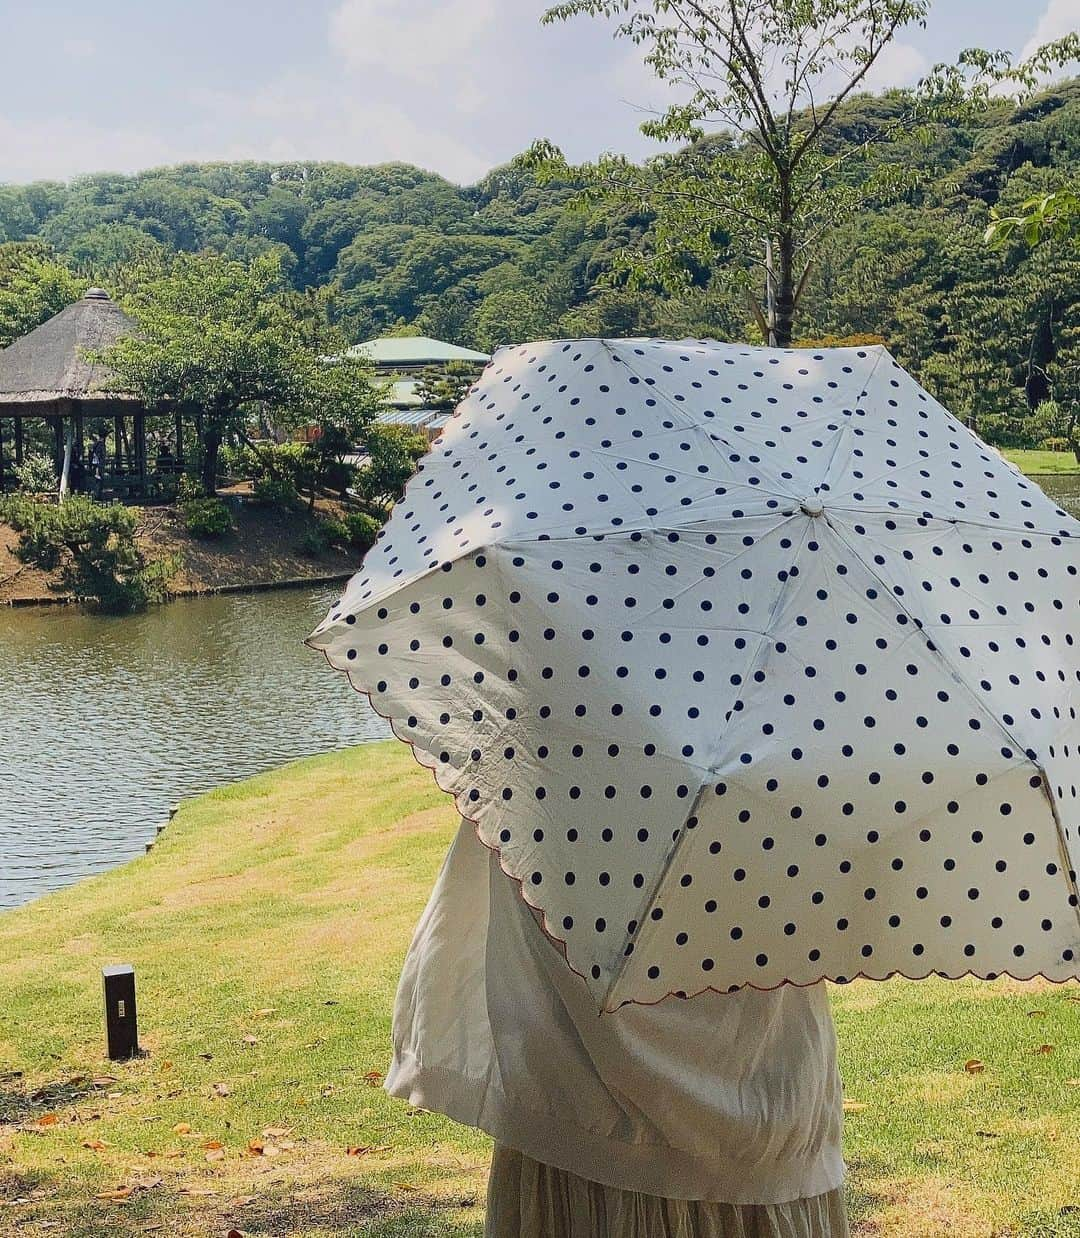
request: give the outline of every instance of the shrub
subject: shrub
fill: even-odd
[[[317,558],[324,554],[331,544],[321,522],[317,522],[305,531],[298,545],[298,552],[308,557]]]
[[[1063,452],[1068,452],[1072,450],[1072,446],[1069,440],[1064,437],[1049,437],[1040,441],[1039,448],[1046,451]]]
[[[177,486],[177,501],[182,504],[207,497],[206,491],[201,479],[190,474],[181,474]]]
[[[20,534],[16,552],[19,558],[50,572],[60,565],[63,583],[80,599],[93,599],[101,609],[111,613],[128,613],[164,597],[167,581],[177,567],[177,560],[147,561],[135,541],[140,511],[120,505],[102,506],[83,496],[71,496],[62,504],[34,503],[23,499],[5,500],[3,511]]]
[[[253,494],[256,502],[263,506],[286,510],[292,509],[298,502],[298,491],[293,481],[285,477],[268,474],[254,481]]]
[[[350,547],[360,550],[365,550],[373,544],[381,526],[379,521],[373,516],[366,512],[349,512],[345,518],[345,524],[347,528],[347,543]]]
[[[53,460],[47,455],[37,453],[26,455],[22,464],[15,466],[13,471],[20,489],[29,493],[43,493],[56,491],[58,484],[58,477]]]
[[[206,540],[220,538],[232,530],[231,518],[227,505],[219,498],[195,498],[183,502],[179,507],[186,531],[193,537]]]

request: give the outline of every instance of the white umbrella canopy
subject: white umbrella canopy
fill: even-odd
[[[808,351],[641,339],[554,341],[501,350],[435,444],[340,602],[308,640],[363,691],[472,822],[603,1009],[705,991],[906,975],[1079,977],[1080,739],[1080,526],[937,403],[881,348]]]

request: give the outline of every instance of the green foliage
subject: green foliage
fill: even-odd
[[[206,497],[206,491],[200,479],[189,474],[182,474],[179,479],[177,485],[177,501],[182,504],[189,502],[200,500]]]
[[[53,458],[43,453],[31,453],[26,456],[21,464],[14,466],[13,472],[21,490],[30,493],[41,493],[56,492],[58,484],[58,478]]]
[[[0,245],[0,349],[42,323],[78,298],[85,289],[86,283],[55,257],[49,247],[40,243],[19,241]]]
[[[267,473],[253,481],[253,496],[260,505],[285,511],[295,508],[299,500],[299,494],[294,480],[286,475]]]
[[[416,394],[423,402],[424,407],[449,411],[457,407],[476,380],[478,372],[477,367],[467,362],[452,362],[444,367],[431,367],[423,371],[417,383]]]
[[[380,522],[372,515],[366,512],[358,511],[351,511],[346,516],[344,522],[346,527],[347,543],[352,548],[363,551],[369,548],[374,542],[381,527]]]
[[[20,533],[15,553],[22,560],[50,573],[60,567],[62,584],[82,600],[91,600],[106,613],[130,613],[164,597],[168,581],[178,566],[174,560],[148,561],[137,546],[136,535],[140,511],[120,505],[103,506],[81,496],[72,496],[60,504],[38,502],[14,496],[3,500],[0,510],[3,519]]]
[[[996,244],[1005,244],[1018,235],[1031,247],[1048,239],[1073,240],[1080,234],[1080,189],[1063,188],[1025,199],[1016,214],[1006,215],[997,205],[991,209],[991,222],[985,231],[985,239]]]
[[[375,425],[369,430],[365,443],[369,458],[369,462],[357,470],[354,489],[361,499],[376,508],[384,508],[396,501],[415,469],[416,462],[427,452],[428,444],[422,436],[402,426]]]
[[[232,522],[228,507],[221,499],[203,497],[184,500],[179,504],[180,512],[187,534],[206,541],[221,538],[232,530]]]

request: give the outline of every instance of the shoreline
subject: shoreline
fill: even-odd
[[[354,573],[353,569],[324,575],[292,577],[264,581],[233,582],[216,585],[185,587],[169,591],[162,605],[177,600],[232,594],[243,594],[315,587],[347,581]],[[53,608],[81,605],[85,600],[72,595],[34,595],[0,599],[0,606],[12,609]]]

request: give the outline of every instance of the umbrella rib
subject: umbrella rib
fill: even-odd
[[[691,806],[670,849],[667,857],[647,897],[641,904],[643,909],[633,940],[638,938],[645,923],[647,910],[654,902],[667,879],[688,833],[687,822],[694,816],[704,790],[710,782],[716,766],[718,753],[727,734],[731,720],[738,711],[743,698],[741,693],[733,703],[713,749],[709,764],[691,802]],[[807,519],[802,537],[791,558],[791,565],[777,592],[766,623],[757,643],[744,665],[741,682],[744,688],[758,666],[763,651],[769,648],[769,640],[784,603],[798,575],[797,569],[800,556],[807,542],[814,521]],[[629,956],[624,954],[621,964],[613,974],[605,992],[603,1000],[604,1008],[608,1009],[611,998],[629,965]]]
[[[892,586],[862,555],[854,544],[848,540],[836,525],[829,521],[829,526],[840,540],[887,592],[894,604],[914,623],[925,639],[928,650],[935,654],[953,681],[961,685],[977,712],[995,726],[1015,749],[1024,754],[1025,758],[1037,769],[1049,799],[1061,854],[1066,883],[1075,899],[1078,925],[1080,925],[1080,892],[1074,872],[1062,822],[1052,795],[1049,791],[1049,778],[1045,765],[1036,753],[1028,748],[976,693],[961,670],[954,666],[945,652],[926,631],[924,620],[909,607],[904,600],[896,595]]]
[[[830,511],[868,516],[884,516],[895,519],[902,518],[939,521],[945,524],[965,525],[998,534],[1041,537],[1076,538],[1080,532],[1080,523],[1077,531],[1023,528],[980,520],[968,517],[936,514],[912,509],[879,508],[862,505],[848,507],[839,503],[829,502]],[[1078,523],[1062,511],[1066,518]]]
[[[666,406],[683,422],[686,428],[705,429],[700,422],[693,418],[686,412],[671,398],[670,394],[657,385],[651,385],[651,389],[664,401]],[[758,462],[755,467],[765,475],[776,488],[775,493],[796,502],[800,501],[798,497],[782,486],[780,480]],[[642,381],[646,383],[646,376],[637,371],[630,362],[615,353],[609,340],[604,343],[615,363],[622,365]],[[725,440],[719,437],[714,438],[712,431],[706,429],[706,437],[717,455],[721,455],[716,444]]]

